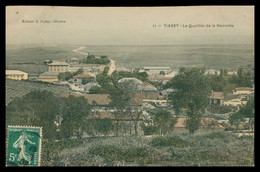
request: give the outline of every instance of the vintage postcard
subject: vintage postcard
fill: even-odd
[[[6,6],[6,86],[5,90],[6,118],[6,166],[172,166],[255,166],[254,156],[254,118],[255,114],[254,95],[255,85],[254,6],[181,6],[147,7],[93,7],[59,6]]]

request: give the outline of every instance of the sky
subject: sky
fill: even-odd
[[[166,7],[68,7],[46,6],[6,6],[6,44],[70,44],[93,45],[150,45],[173,44],[254,44],[254,6],[220,6]],[[188,27],[191,25],[201,25],[198,27]],[[218,25],[226,25],[226,27],[218,27]],[[55,23],[54,20],[63,21]]]

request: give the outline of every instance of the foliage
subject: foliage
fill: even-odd
[[[255,108],[254,101],[254,97],[250,98],[247,102],[247,104],[241,107],[239,113],[240,113],[246,118],[254,118],[254,112]]]
[[[249,72],[244,68],[239,68],[237,72],[238,79],[237,82],[237,86],[242,87],[252,87],[251,77]]]
[[[208,80],[205,75],[205,69],[195,68],[180,68],[179,73],[179,74],[174,77],[170,82],[168,85],[169,87],[177,89],[177,92],[173,94],[170,94],[169,97],[173,106],[173,107],[177,114],[179,114],[180,113],[182,109],[187,109],[188,114],[188,118],[186,121],[186,128],[191,132],[189,133],[194,133],[198,128],[200,124],[200,119],[203,112],[204,114],[206,107],[207,107],[209,103],[210,90],[210,84]]]
[[[249,123],[253,124],[254,122],[254,97],[253,97],[249,99],[246,105],[243,105],[238,112],[236,112],[232,113],[229,117],[229,123],[232,125],[236,126],[237,130],[238,128],[240,123],[244,122],[245,120],[245,118],[250,118]]]
[[[101,56],[101,58],[97,58],[93,55],[91,55],[86,58],[88,59],[81,59],[80,58],[79,63],[88,64],[100,64],[107,65],[110,61],[107,56]]]
[[[99,119],[90,119],[86,120],[85,124],[84,125],[84,131],[85,131],[89,134],[93,136],[94,136],[100,133],[100,134],[104,134],[104,136],[105,136],[111,132],[114,128],[114,126],[111,119],[107,118],[102,119],[98,118]]]
[[[97,155],[109,160],[110,161],[118,161],[135,162],[139,164],[140,165],[146,165],[152,162],[153,160],[151,153],[148,149],[144,148],[140,148],[136,147],[124,149],[125,148],[120,148],[110,145],[101,145],[103,146],[98,146],[91,149],[90,150],[89,152],[92,154]]]
[[[42,146],[42,153],[41,157],[43,162],[42,165],[46,166],[46,165],[48,166],[51,161],[58,161],[60,160],[61,152],[66,149],[71,149],[78,146],[82,145],[83,141],[84,140],[76,139],[64,139],[56,141],[51,139],[43,139]]]
[[[105,90],[104,88],[97,86],[92,87],[89,91],[89,94],[108,94],[109,92],[109,90]]]
[[[194,134],[197,129],[198,131],[200,124],[201,126],[201,121],[202,113],[197,111],[193,112],[195,111],[188,111],[188,116],[185,121],[184,124],[185,124],[185,128],[188,129],[190,134]]]
[[[124,78],[128,78],[131,77],[136,78],[142,81],[147,81],[148,74],[146,72],[132,71],[133,72],[125,71],[114,71],[112,75],[116,78],[117,78],[117,80]]]
[[[229,133],[213,133],[198,133],[194,135],[190,135],[185,133],[176,133],[172,135],[153,137],[144,137],[136,136],[128,137],[124,136],[120,137],[95,137],[80,139],[70,139],[68,142],[72,141],[76,143],[72,144],[68,143],[72,147],[60,148],[65,146],[62,141],[52,141],[53,144],[45,144],[45,140],[43,140],[42,165],[47,166],[128,166],[254,166],[254,137],[237,136]],[[172,145],[172,142],[167,139],[172,137],[176,146]],[[47,161],[47,149],[45,148],[50,148],[49,154],[49,158]],[[151,142],[158,143],[158,146],[153,146]],[[164,146],[160,146],[160,143],[165,143]],[[162,141],[155,138],[161,138]]]
[[[68,72],[63,72],[59,73],[58,78],[60,81],[67,81],[73,78],[73,76],[75,76],[79,74],[83,73],[83,69],[81,68],[78,69],[78,70],[72,73],[67,71]]]
[[[36,126],[43,127],[43,134],[45,138],[55,138],[55,133],[56,128],[54,124],[54,119],[55,121],[56,116],[59,112],[59,107],[58,98],[53,95],[53,93],[46,91],[33,91],[20,98],[16,98],[14,101],[7,105],[6,110],[6,124],[9,125],[19,125]]]
[[[209,133],[207,136],[207,138],[214,139],[224,139],[224,137],[226,137],[224,133],[222,132],[211,132],[213,133]]]
[[[79,132],[81,133],[77,136],[81,137],[82,133],[83,133],[82,128],[84,124],[86,118],[90,113],[90,107],[84,97],[78,97],[70,96],[67,98],[62,98],[62,106],[61,111],[60,113],[63,119],[61,125],[61,133],[62,131],[64,137],[69,138],[72,136],[73,136],[74,132]]]
[[[208,107],[208,111],[211,113],[222,114],[228,113],[232,111],[231,107],[227,106],[221,106],[215,105],[217,106],[211,106],[209,109]]]
[[[188,146],[190,144],[184,140],[177,136],[167,137],[168,136],[164,137],[157,137],[152,140],[150,144],[154,147],[170,147],[183,148]]]
[[[170,112],[162,110],[156,113],[153,122],[154,120],[154,126],[156,126],[157,127],[160,134],[161,135],[165,134],[170,131],[173,131],[175,123],[176,124],[178,120],[178,118],[173,118]]]
[[[149,126],[142,125],[142,129],[144,133],[144,135],[152,135],[159,134],[159,132],[158,127],[151,125],[147,125]]]
[[[71,74],[74,76],[75,76],[79,74],[82,74],[83,72],[83,68],[79,68],[79,69]]]
[[[59,73],[58,78],[60,81],[67,81],[72,78],[73,78],[73,74],[70,72],[63,72],[65,73],[61,72],[63,73]]]

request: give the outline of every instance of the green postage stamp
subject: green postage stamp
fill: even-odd
[[[41,127],[21,126],[8,126],[8,130],[7,157],[6,161],[7,159],[6,165],[9,166],[40,166],[41,149],[42,129]]]

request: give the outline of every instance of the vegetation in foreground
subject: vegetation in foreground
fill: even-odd
[[[227,133],[212,132],[214,133],[198,133],[193,135],[187,134],[175,134],[164,136],[155,136],[147,137],[141,136],[125,137],[99,137],[83,139],[76,139],[55,141],[45,140],[44,139],[42,151],[42,165],[45,166],[254,166],[254,140],[252,136],[244,136],[240,137]]]

